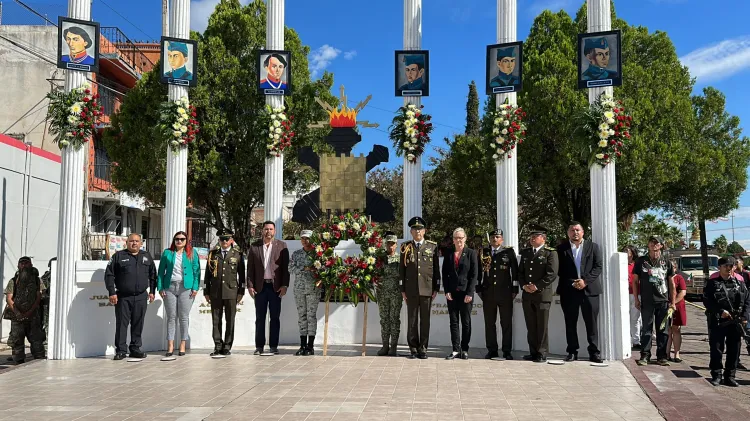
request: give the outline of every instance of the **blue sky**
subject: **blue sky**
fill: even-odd
[[[286,24],[298,31],[303,42],[311,47],[310,66],[317,73],[328,70],[335,74],[335,93],[341,84],[346,85],[347,97],[356,102],[372,93],[373,99],[359,117],[380,124],[380,129],[364,129],[362,143],[355,148],[355,153],[368,153],[373,144],[391,145],[387,136],[388,125],[402,100],[393,96],[393,51],[403,46],[403,0],[357,1],[311,0],[286,0]],[[728,111],[740,117],[748,135],[750,130],[750,28],[745,21],[750,14],[750,2],[743,0],[725,0],[718,2],[691,0],[619,0],[615,4],[618,15],[631,24],[667,32],[675,45],[679,56],[697,78],[696,93],[709,84],[726,93]],[[431,96],[423,99],[426,111],[434,116],[433,144],[444,145],[441,139],[463,131],[466,95],[471,80],[483,81],[485,46],[496,41],[496,0],[423,0],[423,48],[430,50],[431,73]],[[118,26],[132,39],[157,39],[161,32],[161,2],[156,0],[93,0],[92,17],[104,26]],[[565,10],[573,16],[582,4],[583,0],[518,0],[518,40],[525,39],[535,16],[544,9]],[[747,190],[741,197],[741,207],[734,214],[734,239],[750,249],[750,194]],[[3,24],[41,24],[41,20],[12,1],[4,1]],[[193,0],[192,4],[191,28],[201,31],[218,0]],[[66,0],[42,0],[25,2],[56,21],[57,15],[66,13]],[[707,225],[708,241],[721,234],[732,240],[731,220]],[[392,156],[388,166],[398,165],[402,159]]]

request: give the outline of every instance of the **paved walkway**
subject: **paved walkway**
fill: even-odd
[[[194,352],[173,362],[161,362],[158,355],[152,355],[139,363],[92,358],[69,361],[43,361],[18,367],[0,375],[0,389],[4,396],[39,397],[38,405],[16,403],[4,398],[0,414],[1,420],[149,420],[153,419],[168,420],[399,420],[626,420],[643,421],[663,419],[624,364],[616,362],[606,367],[593,367],[583,361],[560,366],[522,361],[493,361],[476,358],[465,361],[445,361],[446,350],[434,350],[428,360],[408,360],[404,358],[359,356],[359,347],[332,347],[329,356],[294,357],[294,347],[282,347],[282,354],[270,357],[253,356],[242,350],[224,360],[213,360],[204,353]],[[374,346],[367,354],[375,354]]]

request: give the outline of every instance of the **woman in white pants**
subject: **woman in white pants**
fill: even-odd
[[[172,357],[174,350],[174,343],[176,327],[176,320],[178,316],[180,320],[181,340],[179,350],[179,356],[185,355],[186,342],[189,338],[189,313],[200,286],[200,264],[198,254],[194,253],[191,245],[187,243],[187,233],[180,231],[174,235],[172,243],[169,249],[164,251],[160,259],[157,280],[157,286],[164,301],[168,324],[167,333],[168,349],[165,357]]]
[[[628,254],[628,272],[629,292],[630,310],[629,308],[630,320],[630,333],[632,350],[641,350],[640,340],[641,320],[640,311],[635,307],[634,302],[635,298],[633,294],[633,287],[632,287],[634,280],[638,278],[638,275],[633,273],[634,263],[638,256],[637,250],[633,245],[623,247],[622,251]]]

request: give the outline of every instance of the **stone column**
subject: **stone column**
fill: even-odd
[[[519,246],[517,183],[517,158],[520,148],[516,148],[509,158],[505,156],[501,161],[496,163],[496,185],[497,193],[496,197],[497,225],[504,231],[504,244],[511,246],[518,252]],[[497,0],[497,43],[515,42],[517,30],[517,0]],[[496,94],[496,103],[498,107],[507,100],[513,105],[517,105],[517,93],[512,93]]]
[[[408,160],[405,153],[403,161],[403,180],[404,184],[403,191],[403,238],[409,238],[410,229],[408,225],[408,220],[415,216],[422,216],[422,160],[420,155],[413,163]],[[422,30],[422,0],[404,0],[404,23],[403,50],[421,50]],[[404,105],[412,104],[418,107],[421,106],[421,97],[404,97]]]
[[[265,161],[264,208],[264,219],[275,222],[276,228],[276,239],[283,239],[283,171],[284,153],[277,157],[267,157]],[[285,5],[284,0],[267,0],[266,49],[279,50],[284,50],[284,27]],[[284,107],[284,97],[280,95],[266,95],[266,103],[273,108]]]
[[[75,279],[76,275],[76,260],[81,259],[81,241],[83,202],[82,197],[85,187],[85,159],[88,152],[88,143],[77,149],[69,146],[61,150],[61,165],[59,219],[56,274],[52,292],[50,326],[48,334],[48,359],[75,359],[75,347],[72,342],[70,329],[68,325],[68,313],[77,291]],[[90,0],[68,0],[68,16],[79,20],[90,20]],[[86,82],[88,72],[65,70],[65,88],[67,92],[79,87]]]
[[[187,147],[178,147],[174,149],[169,145],[167,153],[166,196],[162,234],[162,249],[170,247],[172,236],[178,231],[184,231],[186,227],[187,181],[187,158],[188,154]],[[172,0],[169,21],[169,36],[184,39],[190,39],[190,0]],[[170,101],[176,101],[184,97],[188,97],[188,87],[183,86],[169,85],[168,97]],[[163,28],[165,33],[168,28]]]
[[[603,257],[603,271],[601,277],[603,290],[600,300],[599,327],[600,349],[604,360],[621,360],[630,356],[629,327],[629,300],[626,280],[621,281],[622,274],[626,273],[626,269],[621,267],[626,261],[618,254],[617,241],[616,190],[615,163],[610,163],[605,167],[595,164],[590,167],[591,186],[592,238],[600,247]],[[611,29],[611,12],[609,0],[587,0],[587,10],[588,32],[606,31]],[[588,89],[590,103],[593,103],[603,91],[612,96],[613,87]]]

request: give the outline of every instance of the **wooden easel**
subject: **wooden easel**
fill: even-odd
[[[362,352],[361,354],[363,357],[366,356],[366,339],[367,325],[368,303],[368,296],[369,295],[365,294],[364,299],[364,318],[363,325],[362,348]]]

